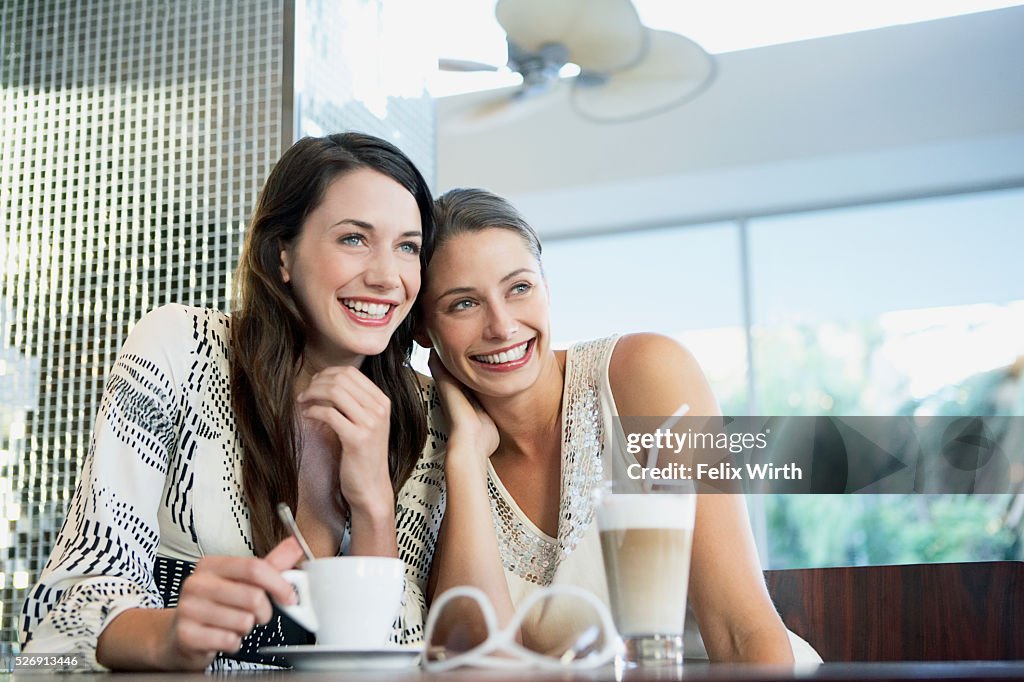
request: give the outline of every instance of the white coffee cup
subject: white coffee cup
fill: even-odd
[[[298,601],[293,605],[278,605],[278,607],[306,629],[316,634],[317,644],[354,650],[375,650],[386,646],[391,635],[393,622],[398,614],[404,589],[404,562],[397,558],[356,556],[315,559],[304,563],[302,569],[285,571],[282,576],[295,587]]]

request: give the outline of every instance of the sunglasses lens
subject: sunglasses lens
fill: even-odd
[[[610,644],[609,639],[616,634],[607,631],[600,613],[589,601],[575,594],[555,593],[546,596],[533,605],[525,615],[523,631],[523,645],[536,653],[555,659],[566,665],[590,663],[607,652]]]
[[[441,605],[437,620],[427,642],[426,657],[428,661],[444,661],[469,651],[486,641],[489,634],[488,626],[479,603],[471,597],[458,596]]]

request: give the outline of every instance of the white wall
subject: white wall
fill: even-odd
[[[949,192],[1024,185],[1024,6],[1003,10],[718,55],[719,77],[704,95],[682,108],[631,124],[603,125],[586,122],[569,109],[564,91],[553,96],[547,107],[511,123],[485,131],[457,133],[445,129],[454,112],[494,94],[478,93],[439,100],[438,187],[483,186],[510,197],[545,236],[686,223]]]

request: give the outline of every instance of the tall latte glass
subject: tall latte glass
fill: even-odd
[[[681,665],[683,658],[683,634],[696,499],[692,493],[676,494],[656,493],[636,494],[614,493],[605,488],[597,498],[597,518],[613,617],[616,626],[625,643],[624,665]]]

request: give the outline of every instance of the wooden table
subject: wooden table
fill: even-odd
[[[497,671],[474,669],[462,669],[450,672],[430,674],[416,669],[404,671],[355,672],[351,671],[323,673],[287,671],[230,674],[231,680],[261,682],[281,680],[285,682],[431,682],[449,680],[453,682],[510,682],[527,679],[531,682],[669,682],[673,681],[754,682],[770,682],[776,680],[807,680],[830,681],[868,680],[875,681],[919,680],[1024,680],[1024,661],[1004,662],[952,662],[834,663],[804,668],[725,664],[688,664],[681,668],[655,668],[627,670],[619,675],[612,666],[592,671],[570,672],[544,672],[536,670]],[[156,673],[144,674],[120,673],[74,675],[75,680],[108,680],[112,682],[167,682],[181,679],[196,682],[210,682],[207,674]],[[69,681],[67,674],[33,672],[14,674],[11,679],[24,682]]]

